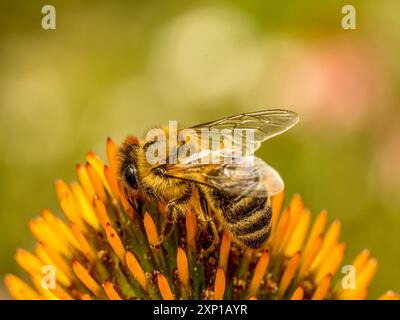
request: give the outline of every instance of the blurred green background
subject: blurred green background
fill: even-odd
[[[346,262],[350,262],[359,251],[367,246],[379,260],[379,270],[370,290],[370,297],[376,297],[388,289],[400,290],[400,209],[400,128],[399,124],[400,50],[400,2],[396,0],[372,1],[351,1],[356,8],[357,30],[343,30],[341,25],[343,1],[243,1],[131,1],[50,1],[56,7],[57,29],[45,31],[41,27],[41,7],[49,2],[7,0],[0,3],[0,228],[0,277],[9,272],[21,274],[12,258],[17,247],[32,248],[34,242],[26,223],[45,207],[60,213],[54,190],[54,182],[58,177],[69,181],[76,179],[74,167],[91,148],[104,158],[107,135],[119,142],[129,133],[140,135],[149,127],[175,120],[190,125],[237,113],[272,107],[282,107],[297,111],[301,117],[301,123],[289,132],[264,143],[259,155],[279,170],[286,183],[288,196],[298,191],[314,215],[324,208],[328,209],[331,219],[342,219],[342,238],[348,245]],[[8,297],[1,283],[0,298]]]

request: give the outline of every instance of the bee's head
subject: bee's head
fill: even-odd
[[[139,178],[136,163],[136,151],[139,146],[137,138],[130,135],[124,142],[121,147],[119,152],[120,158],[120,166],[119,173],[122,180],[124,184],[126,189],[134,193],[138,192],[140,187],[139,182]]]

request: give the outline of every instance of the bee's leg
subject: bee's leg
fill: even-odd
[[[219,241],[218,232],[214,222],[209,214],[209,210],[207,202],[204,196],[200,194],[200,202],[202,210],[204,216],[202,222],[204,226],[201,228],[200,239],[201,246],[204,253],[206,254],[212,250]]]
[[[219,241],[219,237],[218,234],[217,229],[213,220],[206,220],[204,221],[205,225],[200,232],[200,242],[203,253],[206,254],[211,251],[212,251]]]
[[[137,209],[136,208],[135,204],[131,196],[127,190],[128,189],[124,188],[124,192],[126,199],[133,209]]]
[[[143,198],[140,196],[134,197],[130,194],[126,188],[124,188],[124,192],[126,199],[132,208],[138,213],[140,217],[143,217]]]
[[[185,210],[190,199],[192,190],[189,187],[188,190],[183,197],[176,199],[172,200],[166,204],[166,218],[163,224],[161,229],[161,233],[156,244],[152,246],[157,246],[161,245],[165,238],[169,236],[173,229],[179,216],[184,214]]]

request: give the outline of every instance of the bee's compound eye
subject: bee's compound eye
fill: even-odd
[[[128,165],[123,171],[123,177],[126,183],[130,188],[134,189],[138,189],[138,186],[136,177],[137,173],[136,169],[134,165]]]

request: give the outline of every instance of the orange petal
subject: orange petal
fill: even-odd
[[[272,255],[274,256],[278,253],[279,253],[283,245],[283,240],[291,218],[290,215],[290,210],[288,207],[283,213],[280,219],[277,227],[276,232],[274,235],[274,239],[272,241]]]
[[[95,197],[93,202],[95,211],[100,222],[105,232],[106,230],[106,225],[109,224],[111,225],[111,222],[106,208],[103,202],[99,199]]]
[[[87,171],[91,181],[96,193],[100,199],[104,202],[107,201],[107,197],[102,180],[98,173],[89,162],[88,164],[87,162],[86,167]]]
[[[114,172],[110,167],[106,166],[104,166],[104,174],[108,183],[110,187],[111,193],[113,196],[115,200],[119,200],[119,191],[118,186],[117,179]]]
[[[399,300],[400,298],[399,294],[396,292],[392,291],[388,291],[382,295],[377,299],[380,300]]]
[[[102,294],[102,290],[98,283],[93,279],[85,268],[76,260],[72,261],[72,266],[75,274],[80,281],[97,297],[100,297]]]
[[[357,255],[352,264],[356,270],[356,273],[360,272],[363,269],[370,257],[370,253],[368,249],[364,249]]]
[[[224,231],[221,242],[220,249],[219,261],[218,266],[222,268],[224,271],[226,273],[231,243],[231,241],[228,233],[226,232],[228,231]]]
[[[331,274],[327,274],[322,280],[318,286],[317,287],[311,299],[314,300],[320,300],[324,299],[324,298],[328,292],[332,280],[332,276]]]
[[[105,188],[108,192],[110,192],[110,188],[108,183],[105,177],[104,172],[104,164],[102,160],[92,151],[89,151],[87,155],[86,156],[86,160],[94,169],[97,173],[101,180]]]
[[[71,184],[71,188],[72,192],[75,197],[78,208],[79,207],[81,216],[83,217],[85,221],[95,229],[98,229],[99,225],[99,222],[92,206],[91,201],[90,203],[82,188],[78,183],[74,182],[72,183]]]
[[[147,237],[151,246],[157,244],[158,240],[158,234],[156,226],[151,216],[147,211],[144,216],[144,225]]]
[[[7,274],[5,277],[5,284],[10,294],[14,299],[21,300],[38,300],[42,298],[39,295],[34,289],[19,278],[11,274]]]
[[[118,146],[109,136],[107,139],[107,143],[106,150],[108,161],[115,175],[116,174],[117,174],[119,163],[118,158]]]
[[[160,274],[158,274],[157,277],[158,286],[162,297],[165,300],[174,300],[174,297],[171,290],[167,280],[164,275]]]
[[[108,281],[105,281],[102,286],[107,296],[110,300],[122,300],[122,299],[116,291],[112,283]]]
[[[106,233],[108,241],[116,254],[122,263],[125,264],[125,254],[126,252],[123,244],[120,238],[117,233],[112,227],[110,224],[106,224]]]
[[[177,255],[177,266],[179,278],[184,286],[187,287],[189,286],[189,277],[188,260],[186,254],[182,248],[178,246]]]
[[[250,296],[255,295],[260,285],[261,281],[263,278],[268,265],[269,257],[269,251],[265,250],[256,265],[253,277],[250,284],[248,294]]]
[[[308,250],[304,252],[304,258],[301,265],[298,277],[298,279],[302,279],[307,275],[310,270],[309,269],[313,261],[317,255],[322,245],[322,234],[317,237],[316,237],[314,241],[311,245]]]
[[[281,192],[271,197],[272,217],[272,233],[273,233],[277,225],[278,220],[280,212],[282,211],[283,203],[285,196],[285,192],[283,189]]]
[[[368,288],[376,273],[378,265],[378,261],[374,258],[370,258],[364,267],[358,275],[357,280],[357,287],[366,288]]]
[[[57,235],[60,239],[61,242],[71,244],[74,248],[79,249],[79,245],[77,242],[68,226],[60,219],[58,218],[52,213],[47,209],[43,209],[45,210],[42,210],[42,216],[43,218],[49,226]]]
[[[89,261],[94,261],[96,258],[96,254],[84,235],[80,230],[76,224],[72,223],[71,222],[70,226],[73,233],[80,246],[81,251]]]
[[[310,246],[321,233],[322,235],[324,231],[327,223],[328,217],[328,213],[325,209],[319,213],[319,214],[315,220],[312,227],[305,246],[303,252],[308,251]]]
[[[88,173],[86,167],[81,164],[77,164],[76,168],[79,181],[82,186],[89,201],[91,201],[92,200],[95,193],[95,190],[91,181]]]
[[[43,266],[43,263],[35,256],[29,252],[23,249],[18,249],[15,255],[15,258],[18,264],[23,269],[28,273],[31,275],[41,274],[41,270]]]
[[[286,291],[292,280],[297,270],[297,268],[300,262],[300,258],[301,256],[300,252],[297,252],[296,254],[291,257],[289,261],[285,271],[280,281],[278,292],[278,297],[282,298],[286,292]]]
[[[294,229],[295,229],[304,209],[304,205],[302,200],[299,194],[294,194],[289,205],[291,218],[284,237],[284,243],[286,244],[293,233]]]
[[[224,295],[226,283],[225,274],[222,268],[218,268],[216,274],[215,284],[214,289],[214,300],[222,300],[222,299]]]
[[[60,179],[55,182],[56,193],[59,201],[64,197],[64,195],[70,192],[69,188],[65,181],[64,181]]]
[[[29,221],[29,227],[31,232],[34,236],[39,242],[45,242],[50,244],[52,248],[53,248],[57,251],[62,253],[68,257],[72,256],[71,255],[71,251],[65,243],[59,239],[58,235],[52,230],[43,218],[39,217]]]
[[[69,221],[77,225],[82,231],[86,231],[86,227],[82,220],[80,216],[80,211],[72,193],[66,193],[62,198],[60,201],[60,205],[63,211],[67,217]]]
[[[317,269],[315,279],[315,284],[319,284],[322,279],[328,274],[335,275],[336,272],[341,264],[343,260],[346,247],[347,246],[343,243],[342,243],[335,246],[332,251],[320,265]]]
[[[341,226],[340,221],[336,220],[330,226],[325,236],[324,237],[322,245],[319,253],[313,263],[311,267],[311,270],[315,270],[321,261],[324,261],[328,254],[330,254],[335,246],[338,242],[340,236],[340,232]]]
[[[301,214],[298,220],[298,222],[294,229],[292,234],[289,238],[288,242],[286,246],[285,253],[286,256],[291,256],[297,252],[297,251],[301,250],[309,227],[311,215],[309,210],[305,209]]]
[[[60,286],[57,286],[53,289],[52,290],[53,294],[61,300],[73,300],[73,297],[68,293]]]
[[[144,272],[139,262],[136,258],[133,253],[132,253],[128,251],[126,253],[126,263],[128,267],[128,268],[134,277],[138,282],[143,289],[147,290],[147,280]]]
[[[298,286],[292,295],[290,299],[291,300],[303,300],[304,293],[304,289],[300,286],[299,287]]]

